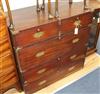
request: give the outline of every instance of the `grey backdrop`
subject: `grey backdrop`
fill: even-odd
[[[97,51],[100,55],[100,34],[99,37],[97,47]]]

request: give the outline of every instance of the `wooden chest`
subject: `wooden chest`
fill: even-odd
[[[91,11],[89,10],[83,11],[83,7],[80,7],[84,4],[82,3],[73,3],[72,7],[69,7],[68,3],[61,2],[59,5],[59,9],[60,19],[56,19],[48,20],[47,11],[46,9],[44,12],[36,13],[35,6],[34,8],[32,7],[24,9],[17,10],[12,12],[14,20],[15,27],[15,31],[11,31],[11,35],[16,58],[16,60],[19,72],[22,87],[25,92],[25,94],[31,94],[51,84],[68,75],[84,67],[84,62],[86,55],[88,43],[92,20],[93,16]],[[53,3],[52,6],[54,5]]]
[[[11,88],[15,88],[14,87],[18,89],[19,87],[17,74],[16,67],[14,61],[13,54],[12,54],[10,42],[8,33],[7,28],[6,22],[6,18],[3,11],[0,9],[0,94],[4,94],[2,93],[4,92]]]

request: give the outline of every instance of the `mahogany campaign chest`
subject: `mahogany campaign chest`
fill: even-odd
[[[17,63],[17,67],[19,71],[19,74],[22,87],[25,92],[25,94],[31,94],[51,84],[68,75],[84,67],[84,63],[86,55],[89,38],[89,34],[91,29],[91,25],[93,16],[91,11],[87,10],[86,11],[84,10],[83,12],[83,8],[80,7],[81,3],[73,3],[72,7],[69,8],[69,7],[68,3],[64,4],[64,2],[63,2],[59,4],[59,18],[51,19],[53,20],[48,20],[48,15],[46,9],[44,12],[36,13],[35,7],[31,7],[24,9],[17,10],[12,12],[15,27],[13,31],[10,27],[10,31],[13,49],[15,54],[15,58]],[[54,5],[52,2],[52,6]],[[63,10],[65,11],[67,12],[63,12]],[[77,11],[76,9],[77,6]]]
[[[83,3],[76,3],[70,4],[67,2],[61,2],[60,1],[58,11],[59,9],[59,17],[53,18],[55,19],[48,20],[48,13],[46,9],[47,5],[45,6],[45,10],[37,13],[36,11],[36,7],[31,7],[14,11],[12,12],[13,16],[14,23],[13,23],[12,18],[10,14],[10,9],[8,3],[6,2],[8,7],[9,17],[11,22],[9,27],[9,31],[11,43],[12,45],[13,56],[12,56],[12,52],[10,50],[10,57],[8,52],[7,56],[4,61],[7,63],[6,66],[9,65],[11,67],[10,63],[11,62],[13,62],[13,57],[16,63],[16,67],[18,71],[20,82],[22,88],[25,92],[25,94],[30,94],[35,92],[45,87],[74,72],[84,67],[84,63],[86,55],[87,54],[88,55],[95,51],[96,51],[96,46],[99,33],[100,29],[100,9],[97,9],[93,8],[96,10],[91,11],[91,9],[85,10],[83,10]],[[3,42],[1,40],[1,44],[4,44],[3,51],[4,51],[12,46],[9,45],[8,41],[5,37]],[[11,72],[14,72],[11,76],[15,77],[14,81],[17,83],[18,79],[16,79],[16,74],[17,73],[11,69]],[[52,3],[53,8],[54,7],[54,3]],[[92,5],[90,5],[90,8],[92,8]],[[6,39],[7,41],[6,45],[5,43]],[[14,70],[16,70],[14,66],[13,68]],[[8,60],[11,61],[8,63]],[[4,73],[1,74],[4,75]],[[14,25],[15,27],[12,26]],[[7,46],[8,48],[5,47]]]

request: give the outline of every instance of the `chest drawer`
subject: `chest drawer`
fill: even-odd
[[[18,57],[20,62],[20,66],[22,69],[23,70],[29,69],[29,68],[37,66],[44,63],[44,61],[47,62],[52,59],[60,56],[61,55],[62,55],[70,51],[73,51],[73,49],[78,49],[76,48],[81,46],[79,45],[85,46],[87,42],[89,30],[89,28],[85,28],[79,31],[82,32],[78,34],[80,35],[75,36],[77,35],[72,34],[73,32],[67,35],[64,35],[60,40],[57,38],[54,39],[49,41],[44,42],[44,43],[42,42],[36,45],[33,45],[29,47],[27,47],[18,51]]]
[[[47,77],[48,74],[51,74],[58,70],[59,67],[57,62],[58,62],[57,58],[56,58],[54,59],[53,59],[46,63],[41,65],[34,68],[32,68],[29,70],[23,73],[23,78],[24,76],[25,83],[29,83],[33,81],[37,80],[43,77]]]
[[[14,36],[15,46],[17,47],[21,47],[35,43],[42,41],[43,41],[52,37],[56,35],[57,35],[57,22],[53,22],[51,23],[47,23],[49,24],[42,25],[32,28],[25,30],[19,32],[21,33],[19,33]]]
[[[64,65],[59,69],[59,73],[56,75],[54,76],[59,77],[57,76],[61,75],[61,77],[65,77],[71,74],[72,73],[73,73],[79,70],[80,68],[81,70],[84,66],[84,59],[81,58],[79,59],[74,62],[70,63],[66,66]]]
[[[65,69],[63,68],[65,67],[66,69],[67,66],[72,65],[72,66],[76,64],[77,66],[78,62],[80,62],[84,63],[85,58],[86,54],[86,49],[87,51],[86,47],[84,47],[80,46],[80,47],[77,47],[77,49],[71,52],[66,54],[62,57],[61,58],[61,62],[60,60],[61,64],[61,67],[62,65],[61,70]],[[81,48],[81,51],[80,49]]]
[[[68,19],[64,19],[61,21],[61,25],[60,28],[63,34],[64,33],[65,33],[74,29],[77,27],[77,28],[81,28],[89,25],[92,21],[92,13],[88,12],[90,13],[87,13],[73,17]]]
[[[46,76],[39,79],[30,83],[24,84],[24,89],[26,93],[27,94],[31,94],[32,92],[36,92],[36,91],[46,87],[51,84],[59,80],[64,77],[65,77],[74,72],[82,68],[83,67],[83,63],[81,62],[79,62],[73,66],[75,67],[73,69],[71,65],[68,67],[66,67],[66,71],[62,71],[60,72],[56,71],[52,73],[49,72],[47,76],[46,78]]]

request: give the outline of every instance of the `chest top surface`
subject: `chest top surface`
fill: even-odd
[[[14,22],[15,30],[19,31],[33,27],[38,26],[44,24],[50,23],[57,20],[56,18],[51,20],[48,20],[48,10],[47,5],[46,3],[45,11],[37,13],[36,8],[35,6],[30,7],[16,10],[12,11],[13,20]],[[61,19],[68,18],[82,14],[92,11],[89,9],[90,10],[85,10],[83,9],[84,5],[83,2],[81,2],[75,3],[75,2],[70,6],[68,2],[67,1],[67,0],[63,2],[59,2],[59,6],[58,7],[59,11],[59,15]],[[99,8],[100,7],[100,3],[93,0],[91,0],[89,4],[89,7],[93,9]],[[55,5],[56,4],[52,3],[52,12],[54,15],[55,11]]]

